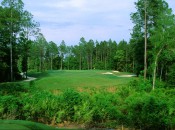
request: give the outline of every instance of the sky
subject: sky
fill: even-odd
[[[84,37],[86,41],[91,40],[89,39],[101,41],[112,39],[118,42],[124,39],[124,40],[129,41],[131,31],[133,27],[132,21],[130,19],[130,14],[136,11],[134,3],[138,0],[23,0],[25,6],[24,8],[33,14],[35,21],[40,23],[41,32],[45,37],[48,42],[52,41],[59,45],[63,39],[67,45],[75,45],[79,43],[81,37]],[[175,0],[167,0],[170,7],[174,9],[175,14]]]

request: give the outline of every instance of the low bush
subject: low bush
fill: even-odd
[[[169,120],[169,109],[167,100],[165,96],[164,97],[162,93],[157,94],[159,95],[159,97],[154,93],[150,93],[150,94],[144,92],[140,93],[136,93],[132,95],[126,99],[127,109],[129,126],[132,126],[133,128],[144,129],[153,129],[155,130],[164,129],[168,127],[167,121]]]
[[[1,83],[0,86],[0,95],[19,95],[19,93],[26,92],[27,92],[29,88],[24,85],[25,84],[19,83]]]
[[[126,127],[132,128],[145,129],[170,129],[175,128],[175,89],[157,88],[153,91],[150,90],[150,86],[149,82],[143,83],[140,81],[133,81],[129,86],[119,87],[116,92],[100,91],[94,91],[90,93],[86,92],[79,92],[73,89],[69,89],[59,93],[59,95],[55,95],[47,91],[45,91],[35,88],[34,83],[29,84],[29,87],[24,86],[21,84],[1,84],[2,88],[0,88],[0,119],[14,119],[34,121],[54,125],[66,122],[70,122],[78,124],[83,124],[87,127],[110,128],[116,128],[122,125]],[[144,88],[140,88],[139,84],[146,87]]]

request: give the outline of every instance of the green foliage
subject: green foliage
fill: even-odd
[[[73,121],[73,116],[74,118],[76,106],[79,106],[81,103],[81,98],[80,94],[72,89],[67,89],[69,90],[64,91],[62,97],[63,95],[63,99],[62,101],[64,102],[64,106],[63,106],[65,111],[65,115],[66,119],[64,120]]]
[[[139,77],[139,79],[131,81],[130,84],[131,89],[134,89],[135,91],[142,92],[142,91],[146,92],[150,92],[152,89],[152,84],[150,80],[148,80],[144,81],[143,77]]]
[[[168,103],[165,96],[161,94],[163,93],[162,92],[158,94],[152,93],[150,94],[143,92],[141,93],[136,93],[132,95],[128,98],[126,100],[128,112],[129,124],[135,128],[152,129],[163,129],[167,128],[167,124],[169,119],[169,115],[168,110],[169,112]],[[158,98],[157,94],[158,95],[160,96]]]
[[[173,64],[170,68],[167,79],[168,83],[170,87],[175,87],[175,64]]]
[[[30,47],[28,43],[30,41],[29,38],[29,34],[31,37],[31,32],[34,31],[34,22],[32,19],[32,15],[23,9],[24,5],[24,3],[20,0],[4,0],[1,2],[2,6],[0,6],[0,34],[0,49],[1,47],[0,54],[1,54],[0,59],[0,68],[1,66],[0,73],[1,73],[0,82],[4,82],[11,81],[21,80],[21,76],[19,74],[19,69],[17,63],[19,63],[19,57],[22,58],[22,67],[20,66],[21,67],[23,71],[27,72],[27,69],[28,51]],[[22,34],[24,35],[22,37],[21,33]],[[27,36],[26,35],[27,32]]]
[[[20,93],[29,91],[27,90],[29,89],[25,86],[23,85],[25,84],[19,83],[1,83],[0,86],[0,95],[18,95]]]
[[[144,82],[142,78],[138,78],[140,79],[136,79],[129,84],[118,87],[116,91],[107,91],[107,89],[87,89],[87,91],[78,92],[76,89],[66,89],[56,94],[37,88],[37,81],[33,81],[29,83],[11,83],[1,84],[0,91],[0,115],[1,119],[9,119],[28,120],[47,124],[56,125],[60,123],[65,124],[63,123],[67,122],[78,124],[84,124],[85,127],[90,128],[94,127],[101,128],[116,128],[122,125],[127,128],[150,129],[164,129],[175,128],[175,117],[174,119],[175,111],[175,91],[173,88],[169,89],[168,88],[158,87],[153,91],[151,91],[151,84],[149,80]],[[59,75],[64,75],[62,71]],[[106,76],[106,78],[111,78],[110,76]],[[54,73],[58,74],[57,72]]]

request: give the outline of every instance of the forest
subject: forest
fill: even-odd
[[[7,115],[10,113],[16,117],[11,119],[20,119],[41,122],[47,124],[69,121],[79,123],[84,123],[91,127],[95,126],[99,126],[107,127],[114,126],[113,123],[127,127],[143,129],[171,129],[175,128],[175,121],[174,117],[175,111],[173,96],[175,84],[175,16],[165,0],[138,0],[135,4],[136,12],[131,12],[131,19],[134,25],[129,42],[123,39],[118,43],[110,39],[103,41],[94,41],[93,39],[87,40],[82,36],[79,42],[74,45],[70,45],[63,40],[61,43],[55,43],[47,40],[41,32],[39,23],[33,20],[33,16],[30,12],[24,9],[24,3],[20,0],[3,0],[0,6],[0,94],[1,92],[0,101],[0,111],[1,119],[9,119]],[[87,70],[91,71],[102,70],[116,70],[120,72],[136,73],[138,80],[131,81],[129,85],[124,87],[115,94],[103,92],[93,92],[92,96],[80,93],[74,90],[67,90],[58,97],[47,92],[38,90],[33,81],[29,83],[30,88],[23,88],[17,83],[28,77],[28,73],[44,73],[56,70]],[[37,99],[43,108],[37,108],[33,111],[36,102],[32,99],[28,100],[25,95],[30,96]],[[15,111],[10,112],[7,110],[13,110],[5,102],[20,104]],[[50,100],[57,104],[53,107],[51,102],[47,106],[43,105],[45,100]],[[38,121],[37,114],[45,115],[45,121]],[[27,93],[23,95],[24,101],[19,101],[18,93],[23,93]],[[98,109],[104,108],[104,113],[99,113]],[[29,106],[28,102],[34,105],[33,109]],[[18,109],[20,114],[15,115]],[[15,89],[14,93],[11,89]],[[22,77],[21,73],[25,74]],[[10,86],[15,87],[10,89]],[[140,110],[143,112],[139,114]],[[106,94],[106,98],[103,96]],[[53,111],[53,113],[48,112]]]
[[[77,45],[67,46],[63,39],[61,43],[55,43],[52,41],[47,41],[42,33],[40,33],[39,24],[33,20],[32,14],[24,9],[24,3],[20,0],[16,0],[12,1],[8,0],[4,0],[1,5],[0,34],[0,43],[1,48],[0,53],[0,61],[1,82],[8,81],[15,81],[21,79],[19,73],[23,72],[34,71],[42,72],[48,70],[90,70],[94,69],[107,70],[116,70],[124,72],[132,72],[149,78],[154,77],[158,77],[159,79],[172,84],[173,83],[174,63],[174,34],[175,22],[174,15],[166,2],[161,0],[149,1],[138,1],[135,5],[138,12],[131,12],[131,19],[134,24],[133,30],[130,41],[128,43],[124,40],[121,40],[118,44],[110,39],[106,41],[93,41],[92,39],[87,41],[82,37]]]

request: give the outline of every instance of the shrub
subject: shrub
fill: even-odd
[[[0,85],[0,95],[14,95],[19,96],[19,93],[26,92],[28,91],[28,89],[24,84],[20,83],[3,83],[1,84]]]
[[[64,106],[63,105],[65,112],[65,120],[69,121],[73,121],[73,118],[75,114],[75,108],[74,110],[75,106],[76,106],[80,105],[82,100],[81,95],[79,93],[72,89],[66,89],[68,90],[64,91],[62,97],[63,95],[63,99],[62,101],[64,102],[62,102]]]
[[[127,106],[129,126],[131,126],[135,128],[148,129],[164,129],[169,126],[168,125],[167,122],[169,114],[168,116],[169,107],[168,109],[168,103],[162,93],[159,93],[159,97],[154,93],[149,94],[144,92],[141,93],[136,93],[131,96],[127,98],[126,102]]]
[[[173,64],[170,68],[167,78],[167,82],[170,87],[175,87],[175,64]]]
[[[20,100],[14,96],[10,95],[11,96],[0,96],[0,115],[1,119],[14,119],[19,118],[20,114],[20,110],[21,104]]]

